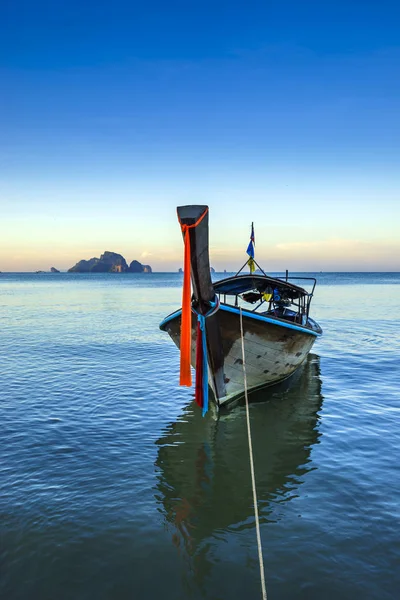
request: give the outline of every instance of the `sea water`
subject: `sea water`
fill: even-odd
[[[178,387],[179,353],[167,334],[158,329],[159,322],[180,305],[182,276],[177,274],[0,274],[0,560],[0,597],[6,600],[181,598],[239,599],[261,597],[244,406],[240,406],[216,419],[211,412],[203,419],[193,400],[193,390]],[[258,393],[250,408],[265,571],[269,599],[396,599],[400,597],[400,539],[399,516],[400,486],[400,323],[400,274],[319,273],[311,315],[325,330],[302,369],[289,385]]]

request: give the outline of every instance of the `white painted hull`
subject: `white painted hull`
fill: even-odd
[[[315,337],[308,337],[300,350],[293,353],[287,351],[286,342],[268,341],[265,337],[246,331],[244,335],[244,347],[247,387],[249,391],[274,384],[285,379],[295,372],[298,367],[304,362],[315,340]],[[235,342],[225,359],[224,368],[227,395],[219,400],[220,406],[244,394],[244,373],[242,359],[242,344],[240,339]],[[210,377],[210,387],[214,386]]]

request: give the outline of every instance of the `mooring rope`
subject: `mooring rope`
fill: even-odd
[[[267,596],[265,579],[263,557],[260,529],[255,476],[252,443],[248,401],[246,367],[245,359],[244,340],[242,313],[242,308],[239,306],[240,316],[241,344],[242,344],[242,357],[244,381],[244,385],[246,409],[247,426],[249,450],[250,466],[252,483],[253,499],[256,527],[257,541],[261,583],[262,595],[263,600],[267,600]]]

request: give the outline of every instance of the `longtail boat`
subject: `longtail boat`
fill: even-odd
[[[317,337],[322,334],[322,328],[308,315],[317,280],[312,277],[290,277],[286,270],[286,277],[270,277],[260,268],[254,257],[255,238],[253,225],[247,252],[249,257],[235,276],[212,282],[210,270],[209,251],[208,207],[203,205],[189,205],[176,208],[184,240],[184,275],[182,307],[166,317],[160,324],[160,329],[167,332],[181,352],[180,373],[180,385],[192,386],[191,365],[196,371],[196,401],[203,409],[204,415],[208,408],[208,391],[218,407],[227,405],[244,395],[243,347],[245,354],[245,365],[248,392],[278,383],[291,376],[305,360]],[[310,291],[292,282],[299,279],[308,281]],[[242,274],[247,264],[251,272]]]

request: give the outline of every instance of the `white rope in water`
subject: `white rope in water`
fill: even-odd
[[[254,467],[252,444],[249,410],[247,388],[247,382],[245,358],[242,310],[239,306],[240,316],[241,344],[242,344],[242,356],[244,380],[244,385],[246,408],[247,425],[249,449],[250,466],[252,483],[253,498],[255,518],[258,550],[262,595],[263,600],[267,600],[267,596],[265,579],[263,558],[258,509],[258,505],[256,487]]]

